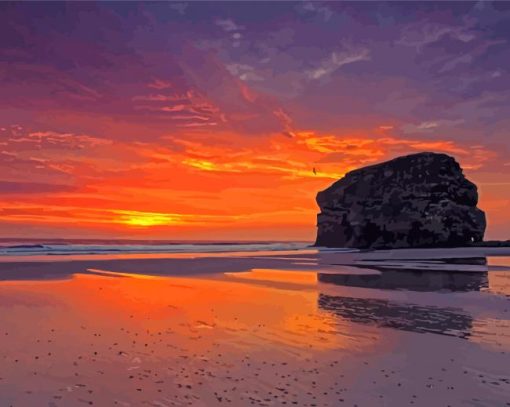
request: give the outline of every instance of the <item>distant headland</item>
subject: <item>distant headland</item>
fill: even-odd
[[[320,209],[317,219],[317,231],[316,246],[373,249],[411,248],[418,247],[453,247],[477,245],[507,245],[509,242],[483,242],[486,225],[485,213],[477,207],[478,194],[476,185],[466,178],[458,162],[449,155],[430,152],[426,152],[399,157],[376,165],[369,166],[352,171],[326,189],[318,193],[316,199]]]

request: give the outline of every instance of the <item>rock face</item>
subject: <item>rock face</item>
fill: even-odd
[[[476,185],[466,179],[459,164],[451,157],[445,154],[429,153],[420,153],[397,158],[390,161],[352,171],[323,191],[319,192],[316,199],[321,211],[317,217],[317,246],[359,248],[386,248],[462,246],[483,240],[486,224],[485,213],[477,208],[478,196]]]

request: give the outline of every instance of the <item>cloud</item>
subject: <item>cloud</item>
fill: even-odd
[[[404,139],[387,136],[342,136],[294,131],[291,137],[281,137],[273,136],[270,141],[264,140],[246,147],[236,146],[212,147],[200,141],[192,142],[182,141],[183,148],[182,157],[178,159],[182,164],[200,172],[232,174],[269,174],[286,179],[299,179],[316,178],[337,179],[350,170],[398,155],[424,151],[438,151],[456,155],[461,158],[466,168],[473,169],[481,169],[493,153],[482,146],[464,147],[448,140]],[[274,112],[279,116],[284,112]],[[316,167],[316,174],[311,170]]]
[[[148,87],[160,90],[165,89],[172,88],[172,84],[171,82],[159,79],[156,79],[154,80],[148,84]]]
[[[216,122],[190,122],[186,123],[178,124],[180,125],[178,126],[191,128],[194,127],[201,127],[216,126],[219,124]]]
[[[171,9],[175,10],[181,15],[185,15],[187,7],[188,7],[188,3],[170,3],[169,6]]]
[[[88,147],[92,147],[100,145],[111,144],[110,140],[78,134],[68,133],[62,133],[51,131],[38,131],[34,132],[30,132],[24,135],[14,135],[9,138],[9,143],[36,144],[40,148],[47,148],[60,147],[82,149]]]
[[[476,37],[475,32],[472,30],[473,24],[472,22],[466,22],[461,25],[452,25],[425,20],[424,21],[414,22],[404,27],[402,31],[401,38],[396,42],[399,44],[414,47],[419,51],[426,46],[434,43],[445,37],[449,37],[458,41],[465,43],[473,41]]]
[[[370,60],[370,51],[365,48],[359,48],[357,49],[350,48],[340,51],[333,51],[330,56],[321,61],[317,67],[307,72],[309,78],[313,80],[321,79],[323,77],[331,74],[341,67],[345,65],[360,61],[365,61]]]
[[[333,15],[333,11],[328,7],[318,2],[304,2],[298,6],[298,11],[304,11],[302,12],[312,13],[320,16],[323,21],[328,21]]]
[[[475,60],[485,54],[491,46],[498,45],[502,45],[508,42],[505,40],[491,40],[489,41],[481,41],[481,43],[475,47],[471,47],[468,51],[460,55],[452,57],[448,56],[448,58],[444,64],[439,70],[438,73],[443,73],[455,70],[459,72],[460,66],[472,64]]]
[[[284,129],[285,130],[281,133],[287,137],[293,138],[297,136],[293,128],[293,122],[291,117],[281,108],[278,109],[274,110],[273,113],[281,122]]]
[[[183,92],[177,93],[170,89],[167,94],[157,94],[139,95],[132,98],[135,103],[135,109],[163,114],[165,118],[173,122],[178,126],[191,127],[198,127],[203,126],[205,121],[209,122],[209,125],[216,125],[220,122],[225,122],[225,116],[218,107],[213,104],[201,93],[193,89],[189,89]],[[184,119],[188,123],[181,123]]]
[[[23,194],[39,194],[44,193],[67,192],[72,191],[77,189],[74,186],[61,184],[54,184],[35,182],[22,182],[4,181],[0,181],[0,195]]]
[[[386,131],[394,129],[394,126],[392,125],[381,125],[377,128],[383,131]]]
[[[216,25],[222,28],[224,32],[229,33],[229,41],[232,47],[237,48],[241,45],[241,41],[243,37],[242,31],[246,28],[245,27],[237,24],[231,19],[219,19],[215,21]]]
[[[441,119],[443,120],[438,120],[424,121],[417,124],[403,124],[400,128],[404,134],[421,133],[426,133],[434,131],[445,131],[445,129],[454,127],[462,124],[465,122],[464,119],[457,119],[453,120]]]
[[[226,69],[233,75],[244,81],[263,81],[264,79],[260,74],[256,72],[254,67],[249,65],[243,64],[239,64],[235,63],[233,64],[227,64]]]
[[[49,130],[35,130],[28,128],[20,130],[16,129],[10,131],[0,153],[0,172],[2,180],[10,182],[35,182],[34,189],[38,191],[43,191],[41,185],[64,185],[75,184],[76,180],[88,177],[94,178],[106,168],[111,168],[113,162],[118,167],[118,160],[121,155],[127,164],[131,158],[122,144],[109,139],[82,134],[65,133]]]
[[[237,24],[231,19],[219,19],[215,21],[216,25],[222,28],[225,32],[229,32],[238,31],[244,30],[245,27]]]

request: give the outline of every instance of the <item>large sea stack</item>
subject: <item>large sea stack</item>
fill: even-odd
[[[358,169],[350,172],[323,191],[319,192],[316,199],[321,211],[317,218],[317,246],[359,248],[451,247],[464,245],[482,241],[486,225],[485,213],[477,208],[478,196],[476,185],[466,179],[459,164],[451,157],[445,154],[432,153],[428,152],[399,157],[383,163]]]

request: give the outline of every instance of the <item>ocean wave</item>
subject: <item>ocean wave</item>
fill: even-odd
[[[8,249],[44,249],[45,247],[44,245],[40,244],[19,244],[21,245],[17,245],[7,246],[4,248]]]
[[[195,253],[238,252],[276,251],[299,250],[305,249],[311,246],[307,243],[295,242],[248,243],[244,242],[166,242],[162,243],[156,242],[150,242],[143,244],[121,243],[108,243],[90,244],[57,242],[50,244],[27,244],[23,243],[0,246],[0,256],[63,255],[85,255],[124,254]]]

